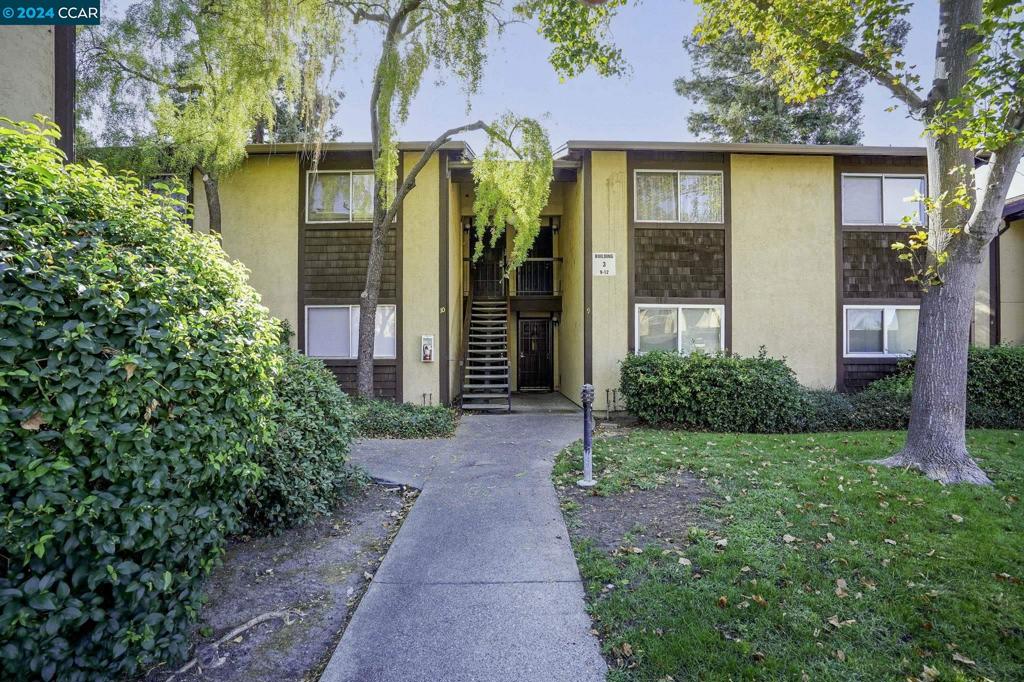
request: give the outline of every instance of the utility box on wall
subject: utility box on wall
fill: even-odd
[[[421,362],[429,363],[430,362],[434,362],[434,335],[421,335]]]

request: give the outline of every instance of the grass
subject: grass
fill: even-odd
[[[1024,483],[1024,434],[1010,431],[970,431],[970,448],[995,483],[995,487],[940,486],[914,473],[875,467],[866,462],[896,451],[904,434],[887,432],[761,436],[638,430],[627,436],[595,441],[597,494],[611,495],[630,487],[653,487],[679,467],[703,477],[715,497],[704,506],[710,530],[693,529],[679,551],[650,546],[641,553],[604,554],[584,540],[574,543],[594,623],[612,667],[609,680],[757,679],[852,680],[1024,680],[1024,514],[1020,500]],[[572,484],[579,476],[579,445],[560,454],[553,473],[557,485]]]

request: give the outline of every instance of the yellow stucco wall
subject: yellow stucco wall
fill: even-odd
[[[562,312],[560,316],[560,324],[556,332],[558,339],[559,377],[560,391],[568,398],[579,405],[579,392],[583,382],[583,350],[584,344],[583,321],[583,279],[584,275],[583,250],[583,173],[579,172],[577,182],[563,184],[563,212],[560,230],[557,237],[559,252],[563,259],[561,280],[562,290]]]
[[[55,115],[54,96],[54,28],[50,26],[0,26],[0,81],[0,115],[17,121],[30,120],[36,114],[44,114],[52,119]]]
[[[607,409],[606,390],[619,388],[620,363],[628,354],[628,293],[629,277],[628,268],[627,183],[627,156],[625,152],[592,152],[592,253],[616,253],[616,274],[612,276],[594,276],[592,285],[593,373],[592,381],[596,395],[594,407],[599,410]],[[592,273],[592,264],[585,263],[585,277]]]
[[[227,253],[244,264],[250,270],[249,283],[260,293],[263,303],[275,317],[285,320],[297,331],[298,265],[298,156],[250,156],[239,170],[222,179],[220,185],[222,224],[222,243]],[[194,176],[195,228],[202,232],[209,232],[209,217],[201,177]]]
[[[973,333],[972,343],[976,346],[987,347],[991,345],[991,317],[992,313],[990,283],[990,262],[989,253],[987,248],[978,272],[975,293],[975,299]]]
[[[404,401],[418,404],[425,399],[440,402],[438,361],[435,356],[439,350],[439,241],[438,237],[440,204],[439,187],[439,163],[436,153],[418,174],[415,188],[408,194],[403,205],[402,224],[402,292],[401,315],[402,321],[403,395]],[[434,335],[435,362],[421,362],[420,345],[421,335]],[[420,152],[403,154],[404,169],[407,173],[419,158]]]
[[[835,384],[836,372],[835,218],[833,160],[829,157],[749,155],[731,155],[732,259],[732,350],[744,355],[756,354],[762,345],[771,356],[785,356],[802,384],[814,387],[830,387]]]
[[[1011,223],[1010,228],[999,237],[1000,292],[1000,342],[1020,345],[1024,343],[1024,219]]]

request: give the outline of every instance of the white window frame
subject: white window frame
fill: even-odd
[[[726,325],[725,304],[670,304],[636,303],[634,307],[634,353],[640,355],[644,353],[640,348],[639,312],[640,308],[661,309],[675,309],[677,313],[677,337],[676,352],[682,354],[682,336],[681,332],[682,326],[680,318],[683,310],[688,309],[695,309],[702,310],[713,309],[717,311],[721,322],[720,333],[720,344],[719,351],[725,351]]]
[[[340,169],[336,170],[306,170],[305,198],[304,215],[306,224],[347,224],[351,223],[362,224],[368,224],[372,222],[372,218],[368,220],[354,220],[354,213],[350,211],[349,220],[310,220],[309,213],[309,207],[311,192],[311,176],[320,175],[336,175],[347,174],[349,177],[349,193],[350,203],[352,200],[353,184],[353,177],[357,174],[374,174],[371,169]],[[376,191],[377,184],[375,177],[374,182],[374,191]]]
[[[842,314],[843,318],[843,358],[900,358],[909,357],[911,353],[888,353],[888,336],[885,324],[887,312],[901,310],[920,310],[920,305],[902,304],[898,305],[878,304],[857,304],[855,305],[844,305]],[[880,310],[882,314],[882,336],[883,352],[849,352],[849,338],[848,319],[847,310],[866,310]]]
[[[725,224],[725,192],[724,171],[718,170],[684,169],[658,169],[647,168],[643,169],[635,169],[633,176],[633,194],[634,222],[641,224],[676,224],[707,225],[712,224],[721,225]],[[720,220],[709,222],[697,222],[680,220],[680,211],[678,195],[679,191],[679,175],[718,175],[721,179],[720,187],[721,189],[722,215]],[[640,218],[638,214],[639,203],[637,199],[638,183],[638,176],[647,173],[667,174],[672,173],[676,175],[676,187],[675,187],[677,207],[676,219],[668,221],[658,220],[645,220]]]
[[[884,208],[885,204],[885,178],[912,178],[922,180],[924,184],[925,197],[928,194],[927,175],[919,173],[902,174],[894,173],[875,173],[845,172],[841,174],[840,193],[840,204],[842,212],[842,224],[854,226],[901,226],[901,222],[885,222]],[[843,195],[845,191],[845,181],[846,177],[875,178],[881,178],[880,212],[883,221],[879,223],[869,222],[848,222],[845,213],[845,204]],[[922,226],[927,224],[928,217],[922,200],[921,205],[921,211],[924,215]]]
[[[313,309],[332,309],[345,308],[349,309],[350,319],[349,325],[350,329],[350,348],[354,350],[352,356],[309,356],[324,360],[353,360],[358,358],[358,313],[360,306],[356,304],[317,304],[315,305],[305,305],[304,310],[304,334],[303,353],[308,354],[309,324],[309,317],[308,310]],[[379,355],[375,343],[374,354],[374,360],[392,360],[397,359],[398,346],[396,338],[396,353],[392,355]],[[378,308],[386,306],[394,307],[397,317],[398,304],[378,304]],[[352,314],[356,314],[356,323],[352,324]],[[396,321],[396,336],[397,338],[397,319]]]

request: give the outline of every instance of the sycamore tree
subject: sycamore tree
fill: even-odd
[[[571,77],[591,65],[601,74],[619,73],[623,66],[620,52],[604,40],[611,7],[588,7],[573,0],[333,0],[333,5],[347,12],[353,23],[370,23],[378,29],[379,49],[374,56],[372,89],[368,107],[371,136],[371,154],[378,188],[374,196],[372,233],[365,284],[360,301],[357,382],[359,396],[373,396],[374,331],[386,241],[402,201],[415,186],[419,174],[437,150],[457,136],[472,131],[485,131],[489,141],[483,156],[474,163],[476,228],[478,235],[495,243],[506,226],[515,230],[509,271],[522,263],[539,229],[540,213],[547,202],[552,174],[552,153],[545,130],[536,120],[509,112],[491,123],[480,120],[459,123],[439,133],[402,174],[396,136],[429,69],[460,82],[468,99],[476,92],[482,80],[489,40],[511,21],[537,21],[538,31],[552,42],[551,63],[559,73]]]
[[[892,246],[913,267],[910,279],[922,287],[917,354],[909,432],[904,449],[882,461],[886,465],[913,468],[940,482],[991,483],[967,451],[965,434],[967,355],[975,289],[980,263],[1001,222],[1001,212],[1014,174],[1024,153],[1024,11],[1019,0],[928,0],[938,17],[935,57],[930,69],[912,63],[889,37],[898,23],[905,21],[914,3],[904,0],[694,0],[702,14],[694,35],[703,43],[712,43],[734,32],[757,42],[750,63],[773,80],[787,101],[800,103],[825,95],[844,71],[852,66],[889,91],[899,106],[923,123],[928,165],[927,227],[907,223],[908,238]],[[580,0],[588,4],[602,0]]]
[[[322,4],[284,0],[141,0],[128,6],[122,18],[84,29],[78,42],[80,109],[95,116],[103,131],[100,140],[104,144],[131,146],[141,155],[140,166],[180,172],[198,171],[204,184],[211,229],[220,232],[221,216],[218,179],[241,164],[250,135],[262,124],[272,127],[282,103],[295,102],[313,114],[328,116],[323,97],[314,89],[321,71],[329,64],[327,36],[337,39],[339,15]]]

